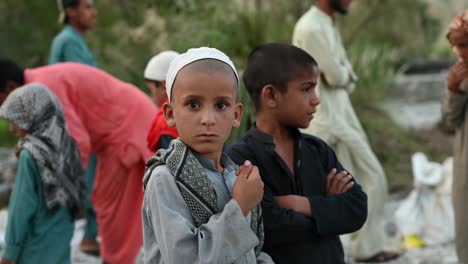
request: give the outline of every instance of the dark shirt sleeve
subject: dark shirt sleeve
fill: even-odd
[[[365,222],[367,217],[367,196],[355,179],[354,179],[354,186],[346,192],[342,194],[329,196],[315,195],[308,197],[313,213],[313,217],[316,221],[318,234],[323,235],[339,235],[353,232],[359,230]],[[336,167],[337,171],[342,171],[343,167],[339,162],[334,152],[323,140],[320,145],[322,163],[324,166],[327,173]]]
[[[170,143],[174,138],[172,136],[166,135],[162,135],[159,140],[158,144],[160,149],[166,149],[168,148]]]
[[[264,224],[267,238],[265,242],[277,244],[287,244],[310,240],[310,236],[317,233],[316,223],[314,219],[309,218],[302,214],[289,209],[280,208],[274,199],[274,193],[273,193],[265,180],[265,175],[261,175],[264,180],[264,194],[262,202]],[[260,174],[263,172],[261,164],[259,164],[258,159],[250,148],[255,146],[246,144],[245,142],[242,142],[229,147],[226,152],[235,163],[242,164],[246,160],[251,161],[253,165],[259,166]]]

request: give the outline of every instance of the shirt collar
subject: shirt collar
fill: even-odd
[[[236,169],[236,165],[226,154],[222,153],[221,156],[221,165],[222,165],[224,169],[224,173],[229,172]],[[195,153],[193,153],[198,160],[204,168],[209,169],[207,170],[218,172],[216,169],[214,161],[210,159],[205,158]]]
[[[274,147],[275,145],[273,141],[273,137],[270,135],[261,131],[256,128],[256,124],[254,123],[252,127],[250,129],[248,133],[258,141],[264,144],[273,146]],[[292,134],[294,138],[294,139],[299,141],[302,137],[302,135],[298,128],[291,128]]]
[[[72,32],[72,34],[79,36],[82,38],[83,36],[81,33],[72,26],[70,25],[66,25],[65,28],[67,30],[71,32]]]

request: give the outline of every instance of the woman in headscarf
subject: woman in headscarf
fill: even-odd
[[[468,222],[468,211],[465,204],[468,198],[468,9],[453,19],[446,36],[451,46],[453,51],[457,55],[458,60],[449,72],[447,83],[447,90],[445,95],[443,107],[443,120],[446,125],[455,130],[454,153],[453,184],[453,199],[455,219],[456,248],[459,259],[459,263],[468,263],[468,227],[466,223]]]
[[[79,152],[75,142],[68,133],[65,123],[63,111],[56,97],[47,88],[40,84],[32,83],[19,88],[10,94],[0,109],[0,118],[8,120],[11,124],[11,131],[19,137],[19,141],[17,149],[19,158],[16,178],[9,206],[9,213],[6,234],[6,246],[1,263],[70,263],[70,241],[73,235],[74,225],[74,219],[78,217],[81,212],[85,195],[85,186],[82,167]]]

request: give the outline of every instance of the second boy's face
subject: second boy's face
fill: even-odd
[[[287,84],[287,91],[283,94],[280,93],[280,100],[278,112],[283,123],[288,126],[300,128],[307,128],[314,115],[317,110],[317,107],[320,101],[316,92],[316,88],[318,76],[318,71],[316,67],[307,70],[299,77],[289,81]]]
[[[155,81],[147,81],[145,82],[147,87],[150,91],[154,102],[158,107],[162,107],[167,98],[166,92],[165,81],[159,81],[159,85],[156,84]]]
[[[242,105],[236,102],[237,83],[233,74],[222,72],[209,73],[193,71],[186,71],[183,69],[178,75],[175,85],[172,92],[172,99],[171,104],[165,107],[166,119],[170,125],[176,125],[180,139],[186,144],[202,156],[214,160],[222,151],[223,145],[229,136],[233,127],[239,126],[242,113]],[[171,119],[171,113],[168,114],[168,110],[172,112],[173,117]]]

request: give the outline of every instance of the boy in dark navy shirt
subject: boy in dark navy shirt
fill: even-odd
[[[332,150],[325,142],[318,138],[300,133],[298,129],[307,127],[312,119],[319,101],[315,88],[319,74],[317,63],[308,53],[292,45],[271,43],[262,45],[253,50],[249,56],[243,79],[256,109],[256,123],[242,139],[229,148],[228,154],[235,162],[242,164],[245,160],[249,160],[258,167],[264,184],[264,195],[262,203],[265,229],[265,241],[264,250],[274,259],[275,263],[344,263],[344,254],[339,235],[353,232],[361,228],[367,218],[367,197],[352,175],[345,171]]]

